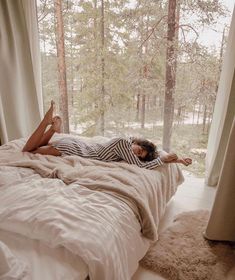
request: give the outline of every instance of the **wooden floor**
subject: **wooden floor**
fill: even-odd
[[[209,187],[204,184],[204,179],[200,178],[196,178],[188,174],[184,174],[185,178],[185,181],[178,189],[175,196],[172,198],[168,205],[164,216],[160,224],[160,232],[170,225],[172,221],[174,216],[182,212],[187,211],[191,211],[201,209],[206,209],[210,210],[212,208],[216,190],[214,187]],[[140,267],[132,278],[132,280],[168,280],[155,273],[147,270],[141,267]],[[235,280],[235,267],[229,274],[228,280]]]

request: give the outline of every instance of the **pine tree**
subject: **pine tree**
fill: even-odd
[[[59,85],[60,99],[59,106],[60,110],[60,114],[62,118],[63,128],[63,132],[65,133],[69,133],[69,126],[68,105],[67,84],[66,74],[67,70],[66,71],[65,56],[64,35],[63,19],[62,10],[62,1],[60,0],[54,0],[55,9],[56,27],[56,40],[58,63],[58,79]]]

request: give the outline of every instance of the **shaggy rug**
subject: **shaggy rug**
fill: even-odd
[[[204,239],[203,234],[206,228],[207,222],[209,218],[209,211],[205,210],[197,210],[199,211],[184,212],[176,216],[172,225],[170,226],[160,234],[159,239],[150,249],[141,262],[141,266],[159,273],[164,277],[170,280],[219,280],[226,279],[226,274],[231,268],[235,266],[235,248],[234,244],[225,242],[215,242]]]

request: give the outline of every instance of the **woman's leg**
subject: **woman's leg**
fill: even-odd
[[[41,140],[38,147],[45,146],[47,145],[54,134],[56,131],[56,133],[60,133],[61,131],[61,126],[62,122],[60,117],[59,116],[55,116],[52,120],[52,124],[50,128],[46,131],[41,139]]]
[[[52,121],[52,124],[48,131],[45,133],[44,134],[42,138],[38,148],[32,151],[32,153],[38,153],[44,155],[50,155],[57,156],[61,156],[61,152],[52,146],[50,145],[48,145],[48,143],[55,132],[60,133],[61,126],[62,122],[60,117],[59,116],[55,116]]]
[[[43,136],[46,130],[47,126],[51,124],[53,119],[54,103],[55,102],[51,101],[51,105],[49,109],[41,122],[38,127],[30,137],[23,148],[23,152],[27,151],[28,152],[32,151],[38,148],[43,138]]]
[[[36,153],[44,155],[50,155],[57,156],[61,156],[60,150],[59,152],[56,148],[55,148],[49,145],[45,146],[43,146],[38,148],[31,153],[37,154]]]

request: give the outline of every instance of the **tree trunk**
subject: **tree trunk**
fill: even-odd
[[[71,99],[72,113],[74,110],[74,60],[73,49],[74,41],[73,43],[73,38],[72,23],[70,23],[70,63],[71,79]],[[75,115],[74,112],[73,115]]]
[[[145,126],[145,122],[146,106],[146,95],[144,94],[140,95],[142,96],[141,109],[141,128],[144,128]],[[143,68],[143,78],[146,79],[148,78],[148,67],[146,63]],[[147,47],[146,45],[146,49],[147,51]]]
[[[136,111],[136,121],[138,122],[139,121],[140,113],[140,93],[138,93],[137,96]]]
[[[144,94],[142,95],[141,110],[141,128],[144,128],[145,126],[145,114],[146,100],[146,95]]]
[[[219,80],[220,80],[219,78],[221,73],[222,65],[223,55],[225,40],[225,27],[223,30],[221,45],[220,50],[219,64],[218,73],[218,77],[216,85],[216,88],[215,91],[217,95],[219,84]]]
[[[201,105],[200,102],[198,108],[197,121],[197,126],[199,124],[200,116]]]
[[[148,96],[146,101],[146,94],[144,93],[142,95],[142,99],[141,116],[141,128],[145,128],[146,108],[148,105]],[[143,67],[143,78],[145,82],[148,78],[148,74],[149,68],[148,70],[148,65],[146,62]],[[142,53],[143,51],[144,56],[146,56],[148,52],[148,39],[145,43],[145,48],[142,48]],[[146,27],[147,33],[148,35],[149,21],[149,16],[147,16],[147,20]],[[145,89],[143,89],[143,93],[144,91],[145,93]],[[143,23],[143,19],[142,17],[142,21]]]
[[[157,110],[157,95],[154,95],[153,97],[153,101],[152,108],[155,110]]]
[[[209,135],[210,127],[212,119],[212,113],[210,112],[208,116],[207,130],[206,131],[207,135]]]
[[[183,107],[181,113],[181,124],[185,124],[185,121],[186,109],[187,108]]]
[[[177,119],[178,126],[180,124],[181,120],[182,106],[179,106],[178,108],[177,117],[178,121]]]
[[[93,3],[93,12],[94,10],[93,17],[93,31],[94,49],[94,53],[95,57],[94,66],[97,70],[98,69],[100,68],[99,54],[100,56],[100,44],[99,40],[101,41],[99,36],[101,28],[99,24],[99,18],[100,18],[99,14],[99,10],[100,8],[98,6],[97,0],[94,0]],[[94,92],[95,97],[99,96],[99,95],[101,91],[101,84],[100,82],[102,78],[101,76],[100,80],[95,87]],[[95,98],[94,101],[95,108],[100,108],[100,102],[99,98]],[[98,114],[98,120],[96,129],[96,133],[100,134],[100,130],[99,123],[100,116]]]
[[[192,124],[194,124],[195,114],[195,103],[193,106],[193,113]]]
[[[105,124],[105,120],[104,118],[105,112],[104,108],[105,104],[105,88],[104,84],[105,76],[105,68],[104,49],[104,0],[101,0],[101,53],[102,51],[101,56],[101,95],[100,114],[100,132],[102,136],[104,136]]]
[[[160,120],[162,123],[163,119],[164,112],[163,99],[162,101],[161,97],[159,97],[159,101],[158,105],[159,109],[158,109],[160,112]]]
[[[206,130],[206,124],[207,112],[207,108],[206,104],[204,104],[203,117],[203,134],[205,134]]]
[[[60,91],[59,105],[60,113],[62,118],[63,124],[63,132],[65,133],[69,133],[69,126],[68,105],[67,83],[66,76],[65,51],[64,38],[63,18],[62,15],[62,1],[60,0],[54,0],[55,11],[56,25],[56,36],[57,40],[56,40],[58,63],[58,70],[59,76],[58,80],[59,84],[59,93]]]
[[[174,111],[174,99],[176,79],[177,55],[178,26],[179,20],[179,5],[178,8],[178,15],[177,12],[177,0],[169,0],[168,5],[168,18],[167,41],[166,65],[165,95],[164,108],[164,116],[163,139],[163,148],[165,151],[169,151],[170,147],[173,123]]]
[[[94,25],[93,32],[94,42],[96,42],[97,38],[97,0],[94,0],[93,2],[94,8],[93,6],[94,12],[93,27]],[[97,50],[97,45],[95,45],[95,49]]]

